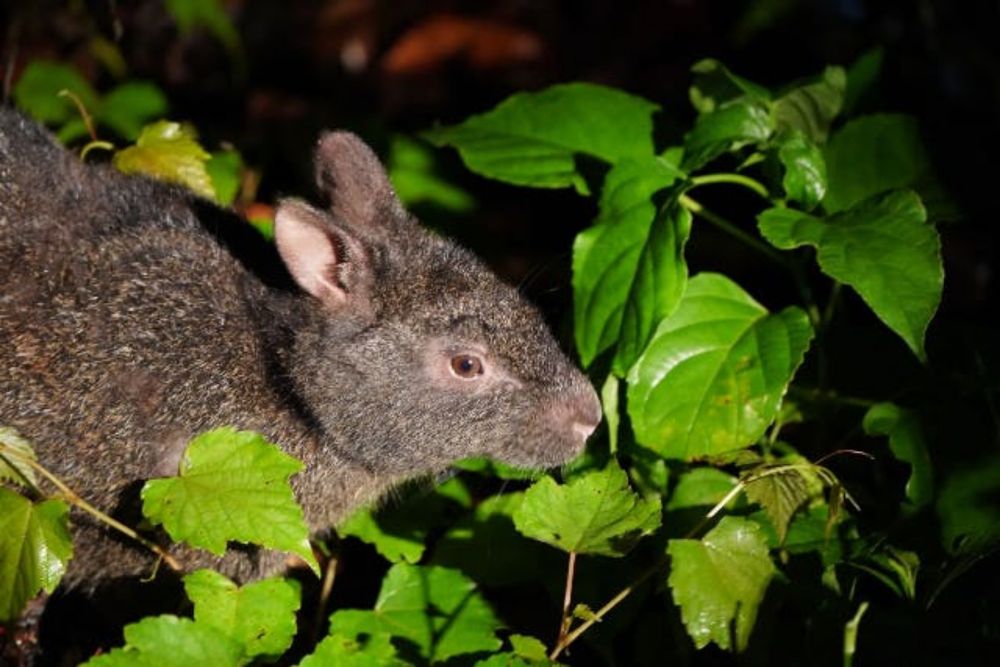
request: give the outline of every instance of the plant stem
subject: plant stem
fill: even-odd
[[[680,204],[694,214],[700,217],[774,261],[788,268],[789,262],[784,257],[770,246],[749,234],[719,215],[707,209],[700,202],[683,193],[679,198]]]
[[[97,519],[138,542],[153,552],[173,570],[180,571],[182,568],[178,561],[162,547],[141,536],[134,530],[101,511],[86,501],[56,476],[35,460],[16,451],[0,445],[0,450],[5,450],[16,458],[30,466],[54,485],[69,503],[90,514]]]
[[[713,173],[690,178],[692,184],[696,187],[701,185],[717,183],[729,183],[744,186],[762,197],[770,201],[769,193],[766,187],[758,181],[754,179],[738,173]]]
[[[572,617],[570,611],[577,553],[570,550],[568,558],[567,572],[564,590],[564,596],[561,619],[555,647],[553,650],[553,655],[558,655],[558,652],[568,644],[565,643],[567,634],[572,623]]]

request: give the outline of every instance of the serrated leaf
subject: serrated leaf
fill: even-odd
[[[775,418],[781,400],[810,343],[813,333],[805,312],[793,307],[772,315],[729,279],[717,274],[703,273],[691,279],[676,311],[661,323],[646,351],[629,373],[628,408],[637,441],[668,458],[690,459],[740,449],[755,442]]]
[[[846,74],[843,68],[830,65],[816,81],[793,88],[775,100],[773,110],[776,126],[779,131],[795,131],[800,132],[811,141],[818,144],[825,143],[833,120],[842,109],[847,82]]]
[[[181,463],[179,476],[147,481],[142,490],[143,514],[154,523],[162,524],[173,540],[186,542],[221,556],[228,541],[253,543],[299,555],[316,573],[319,569],[310,546],[304,516],[288,482],[290,476],[302,470],[302,464],[256,433],[225,427],[201,434],[188,445]]]
[[[723,649],[741,651],[746,647],[756,619],[757,611],[775,571],[764,536],[756,524],[746,519],[726,516],[701,540],[679,539],[669,541],[668,552],[672,560],[668,582],[675,604],[680,607],[682,620],[696,647],[702,648],[713,642]]]
[[[791,209],[772,208],[759,215],[758,222],[762,235],[777,248],[788,249],[808,244],[817,248],[817,260],[822,271],[833,278],[853,287],[880,319],[901,337],[920,359],[924,361],[924,334],[940,302],[944,280],[939,237],[934,227],[926,223],[926,214],[918,196],[910,191],[895,191],[868,199],[841,213],[823,219]]]
[[[280,655],[288,649],[296,632],[296,613],[300,605],[300,587],[297,581],[276,577],[250,583],[240,587],[214,570],[203,569],[184,576],[185,593],[194,604],[194,618],[197,623],[215,628],[243,646],[243,654],[247,657]]]
[[[934,491],[933,468],[925,438],[917,415],[892,403],[884,402],[870,407],[863,419],[863,428],[867,434],[888,436],[890,450],[897,459],[909,464],[911,469],[905,489],[907,499],[916,508],[922,507],[932,500]]]
[[[175,122],[161,120],[146,126],[142,129],[134,145],[116,152],[112,159],[114,167],[125,174],[140,173],[166,181],[181,184],[205,198],[214,199],[215,195],[205,164],[211,155],[200,146],[192,129]]]
[[[809,479],[804,470],[783,464],[761,466],[749,472],[745,481],[745,493],[750,501],[758,504],[764,509],[776,532],[779,545],[784,543],[792,517],[814,496]]]
[[[792,201],[800,203],[806,210],[811,210],[821,201],[826,191],[826,168],[821,149],[800,132],[795,132],[778,140],[778,157],[784,169],[782,184],[787,197]]]
[[[357,510],[337,526],[337,533],[342,536],[353,536],[375,547],[380,554],[391,562],[404,562],[416,563],[422,558],[428,533],[446,517],[449,509],[471,507],[471,498],[468,490],[460,479],[452,478],[430,492],[420,490],[401,501],[380,509],[364,508]]]
[[[824,151],[828,177],[828,190],[822,203],[825,210],[831,213],[843,211],[879,193],[900,188],[913,188],[926,182],[930,177],[930,162],[915,118],[899,114],[879,114],[860,117],[846,124],[832,136]]]
[[[515,654],[531,661],[539,662],[548,660],[548,652],[544,643],[535,637],[517,634],[512,634],[508,639]]]
[[[104,95],[95,114],[98,120],[124,138],[134,142],[140,134],[144,125],[152,120],[162,116],[167,112],[167,100],[162,91],[154,84],[148,82],[130,81],[116,87]]]
[[[339,610],[330,619],[331,632],[355,636],[362,633],[375,634],[388,634],[408,640],[418,648],[419,654],[431,662],[442,662],[453,656],[482,651],[496,651],[502,643],[493,634],[501,625],[492,610],[476,589],[475,583],[457,571],[435,566],[418,566],[400,563],[393,566],[385,576],[373,610]]]
[[[659,496],[640,497],[631,490],[627,476],[617,465],[611,464],[605,469],[586,473],[561,486],[550,477],[543,477],[525,492],[524,500],[513,515],[515,525],[522,534],[568,552],[621,556],[628,552],[640,538],[659,527],[661,506]]]
[[[584,366],[589,365],[598,354],[618,343],[614,364],[616,374],[623,375],[642,351],[660,320],[672,311],[684,290],[687,274],[683,251],[690,232],[691,214],[674,200],[658,211],[652,200],[654,194],[672,185],[681,174],[670,160],[680,158],[675,151],[669,160],[662,157],[623,161],[612,168],[605,179],[600,202],[600,213],[595,225],[577,236],[573,253],[573,275],[576,343]]]
[[[0,427],[0,452],[0,480],[22,486],[26,483],[33,487],[37,485],[37,479],[34,469],[24,459],[37,461],[37,457],[30,442],[19,434],[15,429],[8,427]]]
[[[189,667],[193,665],[210,665],[214,667],[237,667],[244,664],[240,643],[231,639],[217,629],[197,623],[189,619],[165,615],[154,617],[148,617],[125,627],[124,632],[126,645],[91,659],[82,667]]]
[[[385,633],[367,634],[363,637],[358,636],[352,637],[336,633],[327,636],[317,645],[313,653],[302,660],[298,667],[404,667],[409,664],[397,657],[389,635]]]
[[[765,88],[733,73],[719,61],[711,58],[700,61],[691,67],[693,83],[689,90],[689,99],[696,110],[700,113],[709,113],[726,103],[740,98],[767,103],[771,98],[770,92]]]
[[[696,170],[724,152],[736,150],[748,143],[759,143],[768,139],[774,130],[774,120],[767,106],[759,102],[744,100],[738,100],[698,117],[692,130],[684,136],[684,159],[681,166],[686,171]]]
[[[587,83],[558,84],[536,93],[518,93],[508,98],[492,110],[469,118],[459,125],[438,128],[425,132],[424,136],[435,146],[455,146],[469,169],[484,176],[519,185],[554,188],[572,186],[582,194],[588,193],[587,185],[575,164],[576,154],[582,154],[613,164],[625,158],[641,158],[653,155],[651,115],[659,107],[648,101],[617,90]]]
[[[69,98],[59,95],[60,91],[67,90],[77,96],[83,105],[90,111],[94,110],[98,102],[98,95],[87,81],[73,68],[65,64],[43,60],[34,60],[27,65],[13,89],[13,98],[18,107],[39,121],[48,124],[62,124],[76,117],[78,113],[76,106]]]
[[[68,505],[60,500],[49,500],[36,504],[15,492],[0,486],[0,621],[14,620],[19,615],[25,603],[41,591],[52,592],[61,580],[73,552],[71,539],[68,529]]]

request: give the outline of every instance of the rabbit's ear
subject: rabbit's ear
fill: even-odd
[[[374,152],[356,135],[345,131],[325,132],[318,141],[315,156],[315,170],[318,188],[329,198],[332,213],[337,221],[350,226],[371,228],[381,225],[393,224],[397,219],[405,216],[384,169]]]

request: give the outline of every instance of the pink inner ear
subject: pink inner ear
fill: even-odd
[[[322,221],[314,218],[319,216],[306,205],[299,202],[285,202],[278,208],[275,218],[275,241],[280,254],[294,280],[308,293],[332,305],[343,302],[346,298],[345,290],[332,279],[338,260],[335,241],[322,227]]]

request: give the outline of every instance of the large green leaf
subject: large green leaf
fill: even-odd
[[[866,433],[888,436],[890,449],[896,458],[910,465],[911,471],[905,489],[906,497],[914,507],[921,507],[932,501],[934,492],[933,469],[927,444],[917,415],[892,403],[884,402],[871,406],[864,417],[863,426]]]
[[[64,89],[75,95],[88,111],[93,111],[98,104],[98,95],[87,81],[73,68],[65,64],[42,60],[36,60],[27,65],[13,89],[13,97],[16,104],[23,110],[41,122],[49,124],[62,124],[75,117],[79,113],[70,99],[58,94]]]
[[[899,188],[914,188],[930,179],[930,163],[919,133],[916,118],[898,114],[878,114],[860,117],[848,123],[832,136],[824,151],[828,177],[828,190],[822,203],[825,210],[831,213],[842,211],[878,193]]]
[[[409,208],[415,205],[428,204],[447,211],[462,213],[474,208],[476,202],[469,193],[436,174],[433,149],[425,143],[403,135],[398,135],[393,137],[387,162],[387,171],[394,189],[401,202]]]
[[[780,401],[811,340],[812,332],[805,312],[793,307],[772,315],[732,281],[718,274],[701,274],[688,281],[688,287],[676,311],[661,323],[649,347],[629,373],[628,407],[637,440],[668,458],[690,459],[746,447],[756,441],[776,416]]]
[[[763,212],[758,219],[760,230],[764,237],[778,248],[789,249],[808,244],[817,248],[817,260],[824,273],[853,287],[881,320],[901,337],[919,358],[924,359],[924,333],[940,302],[944,279],[939,238],[934,227],[926,223],[926,214],[919,197],[911,191],[896,191],[873,197],[829,218],[821,218],[789,209],[773,208]]]
[[[205,164],[212,157],[200,145],[192,128],[170,121],[162,120],[143,127],[134,145],[114,153],[113,164],[122,173],[141,173],[166,181],[181,184],[205,198],[215,199],[215,192]]]
[[[680,607],[682,620],[696,647],[702,648],[714,641],[720,648],[741,651],[746,647],[755,622],[758,609],[775,570],[769,555],[765,537],[757,524],[746,519],[726,516],[702,540],[678,539],[669,541],[668,552],[672,559],[668,584],[672,591],[675,604]]]
[[[831,124],[842,108],[847,82],[845,71],[842,67],[829,66],[817,80],[791,89],[774,101],[773,111],[778,131],[786,131],[790,130],[800,132],[811,141],[822,145],[826,141]]]
[[[220,428],[200,435],[188,445],[181,463],[179,476],[148,481],[142,490],[143,512],[153,523],[162,524],[172,539],[185,542],[221,555],[230,540],[257,544],[293,553],[301,557],[318,573],[318,566],[312,552],[302,511],[287,480],[302,469],[302,464],[256,433]]]
[[[60,500],[49,500],[36,504],[15,492],[0,486],[0,621],[12,620],[19,615],[25,603],[42,590],[52,592],[58,584],[72,555],[72,543],[68,528],[68,505]]]
[[[575,166],[575,155],[581,154],[612,163],[628,157],[639,158],[653,155],[651,115],[659,108],[654,103],[618,90],[587,83],[572,83],[553,86],[539,92],[515,94],[490,111],[470,118],[458,125],[432,129],[423,135],[435,145],[456,147],[469,169],[485,176],[519,185],[538,187],[574,187],[581,193],[587,193],[587,185]]]
[[[660,498],[656,494],[643,499],[630,489],[627,474],[612,463],[606,469],[590,472],[576,477],[566,484],[559,485],[550,477],[543,477],[525,492],[524,500],[514,513],[514,524],[522,534],[568,552],[621,556],[628,552],[641,537],[655,530],[660,524]]]
[[[346,609],[335,612],[330,619],[330,632],[355,637],[361,634],[387,634],[408,640],[418,648],[419,654],[431,662],[440,662],[457,655],[482,651],[496,651],[502,644],[494,633],[501,625],[489,606],[476,589],[475,583],[457,571],[435,566],[422,567],[399,562],[385,576],[373,610]]]
[[[164,615],[155,617],[148,617],[125,627],[124,634],[126,645],[94,658],[84,663],[84,667],[189,667],[193,665],[204,665],[214,667],[237,667],[248,662],[242,657],[242,645],[215,628],[198,623],[189,619]]]
[[[576,343],[584,365],[589,365],[597,355],[615,344],[619,344],[614,365],[619,375],[623,375],[643,350],[659,321],[672,311],[684,290],[687,274],[683,251],[691,226],[691,213],[672,201],[658,212],[652,198],[655,193],[673,184],[680,174],[675,164],[680,155],[675,152],[668,157],[651,157],[641,160],[627,160],[615,165],[606,177],[602,191],[599,216],[595,225],[579,234],[574,244],[573,273]]]
[[[682,167],[687,171],[693,171],[725,152],[737,149],[748,143],[758,143],[768,140],[775,128],[774,119],[768,107],[763,103],[747,100],[738,100],[698,117],[692,130],[685,135],[684,142],[685,155]]]
[[[240,587],[214,570],[203,569],[184,576],[184,585],[187,596],[194,604],[194,618],[198,624],[214,627],[243,646],[243,654],[247,657],[280,655],[288,649],[296,632],[296,613],[300,605],[300,592],[298,582],[278,577],[257,581]]]

